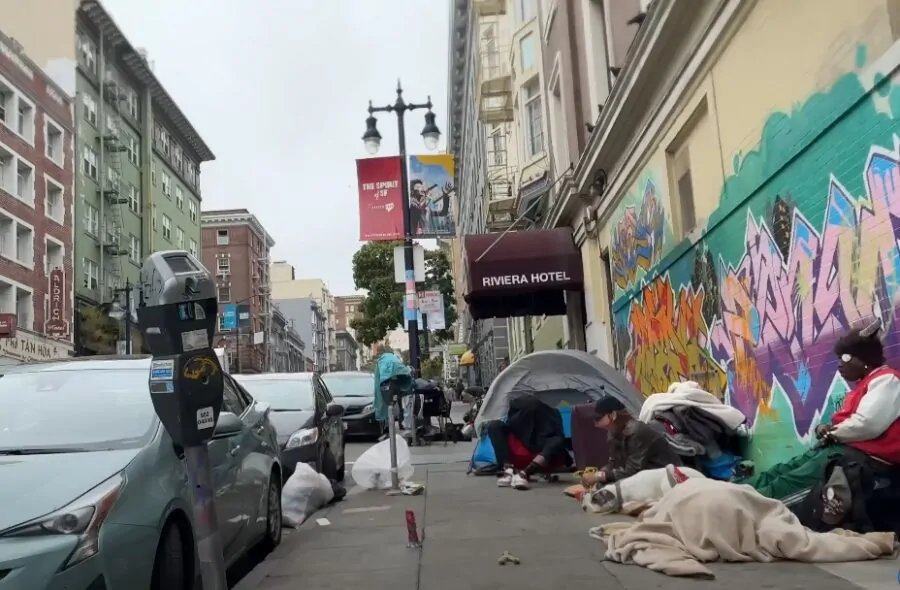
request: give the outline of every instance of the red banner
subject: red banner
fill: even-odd
[[[370,158],[357,160],[358,189],[359,193],[359,221],[361,241],[385,241],[402,239],[404,235],[403,228],[403,193],[401,183],[401,157],[392,157]]]

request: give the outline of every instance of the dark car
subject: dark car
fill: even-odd
[[[341,404],[344,408],[343,420],[346,428],[346,435],[377,438],[384,432],[386,425],[376,420],[374,409],[374,374],[369,372],[359,372],[348,371],[344,372],[331,372],[323,374],[322,378],[337,403]]]
[[[267,373],[248,375],[244,374],[232,376],[255,398],[270,404],[270,420],[277,432],[277,439],[280,446],[285,480],[292,474],[297,463],[306,463],[333,480],[343,481],[345,472],[345,445],[342,418],[345,408],[334,400],[319,375],[315,373]]]

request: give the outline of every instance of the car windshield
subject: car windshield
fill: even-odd
[[[43,448],[48,452],[64,452],[133,449],[144,447],[155,435],[158,423],[148,389],[148,371],[136,369],[121,370],[77,368],[77,363],[72,363],[72,369],[54,370],[14,371],[0,376],[0,454],[13,452],[38,454]]]
[[[316,407],[312,390],[311,382],[308,378],[288,379],[241,379],[240,376],[235,376],[244,388],[256,399],[269,403],[273,411],[299,411],[312,410]]]
[[[322,374],[322,378],[331,394],[336,397],[349,397],[374,398],[374,375],[363,375],[357,374],[343,375],[339,372]]]

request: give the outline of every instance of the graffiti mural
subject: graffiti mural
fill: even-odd
[[[614,284],[617,289],[623,290],[633,285],[638,276],[638,271],[645,272],[658,262],[662,255],[665,241],[666,217],[661,198],[657,191],[656,184],[653,180],[647,180],[644,185],[639,205],[631,204],[624,207],[621,218],[613,226],[609,251],[611,271]]]
[[[704,290],[695,291],[692,285],[679,290],[676,296],[668,278],[663,278],[646,285],[641,294],[642,305],[631,305],[629,318],[632,332],[631,350],[626,358],[626,367],[630,380],[645,394],[666,391],[671,383],[686,379],[697,381],[709,391],[721,397],[725,394],[726,379],[724,373],[709,351],[709,333],[707,323],[703,316]]]
[[[810,442],[812,428],[838,408],[849,386],[839,377],[833,347],[836,339],[849,329],[877,315],[886,326],[884,341],[888,362],[900,368],[900,108],[900,90],[894,64],[840,77],[829,90],[814,95],[789,113],[775,113],[765,125],[758,149],[734,157],[734,172],[725,180],[719,208],[711,215],[705,235],[697,243],[653,253],[649,230],[642,228],[637,207],[626,208],[614,226],[610,260],[618,298],[614,304],[614,331],[618,364],[645,395],[664,390],[675,380],[693,379],[746,414],[753,438],[750,453],[760,469],[794,455]],[[634,284],[649,273],[655,278],[641,285]]]

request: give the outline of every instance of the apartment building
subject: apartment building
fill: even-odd
[[[354,336],[350,332],[343,330],[338,330],[336,334],[336,348],[335,371],[355,371],[359,369],[360,363],[360,357],[359,353],[360,347]]]
[[[0,314],[15,315],[16,334],[5,333],[0,340],[0,364],[65,357],[72,354],[73,320],[73,202],[74,132],[71,99],[28,56],[16,41],[0,32]]]
[[[355,317],[362,314],[362,304],[365,299],[365,295],[350,295],[346,296],[334,296],[335,320],[335,327],[336,331],[348,331],[355,335],[355,333],[350,324]]]
[[[272,284],[270,278],[270,251],[275,243],[256,216],[244,209],[205,211],[201,213],[201,258],[208,270],[215,275],[219,305],[219,323],[216,340],[225,343],[235,362],[230,363],[244,373],[266,372],[273,362],[276,350],[271,341],[273,314]]]
[[[268,366],[269,372],[306,372],[305,343],[293,324],[277,306],[273,306],[271,327],[269,333],[269,340],[271,353]]]
[[[132,45],[99,0],[40,0],[33,2],[6,0],[3,26],[76,103],[76,171],[74,195],[74,244],[76,309],[110,302],[128,285],[138,285],[140,265],[145,255],[156,250],[185,249],[197,253],[200,240],[200,164],[214,159],[214,155],[154,73],[147,52]],[[76,330],[76,343],[83,354],[98,350],[98,345]]]
[[[325,372],[333,369],[336,365],[336,331],[335,301],[325,282],[320,279],[297,279],[295,268],[285,261],[274,261],[271,266],[272,285],[274,300],[288,318],[293,319],[298,330],[311,349],[307,348],[307,357],[311,360],[316,371]]]

